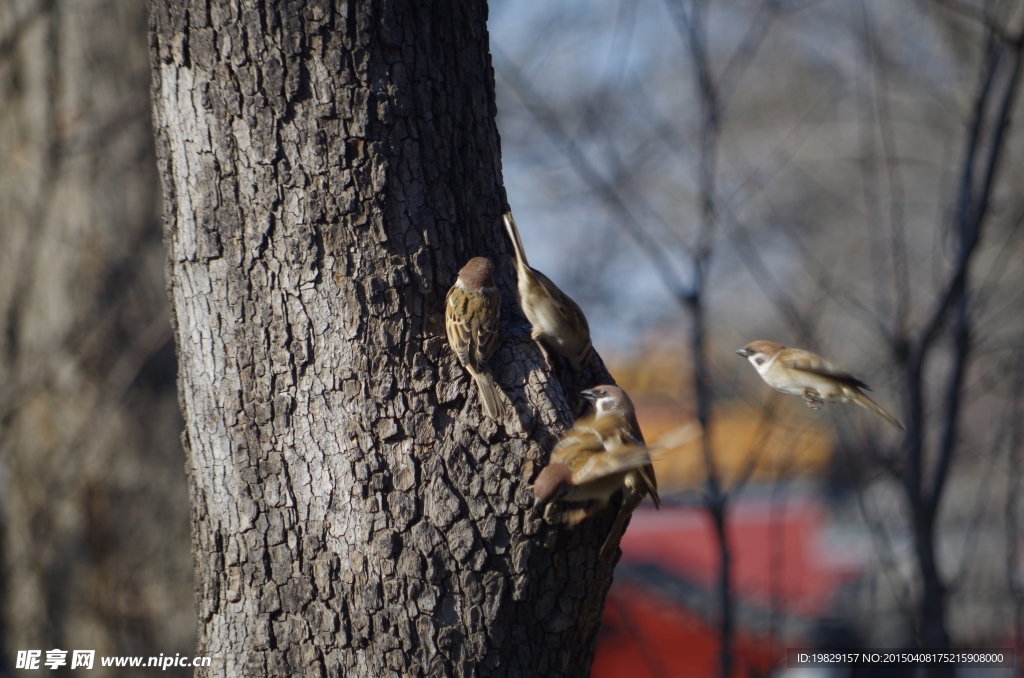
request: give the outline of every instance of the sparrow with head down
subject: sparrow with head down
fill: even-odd
[[[864,394],[861,389],[871,390],[865,383],[841,368],[819,356],[804,350],[785,347],[770,341],[759,340],[750,343],[735,353],[747,358],[767,384],[780,392],[802,396],[810,409],[820,409],[824,402],[842,402],[857,405],[877,414],[899,430],[904,430],[903,425],[892,415]]]
[[[650,455],[636,419],[633,405],[626,393],[614,385],[602,385],[583,391],[582,395],[594,405],[594,413],[578,420],[553,448],[549,462],[539,474],[534,484],[535,504],[544,504],[555,501],[584,503],[584,507],[562,511],[560,519],[570,525],[576,525],[605,507],[617,492],[623,492],[622,504],[600,552],[602,558],[609,558],[617,546],[631,514],[648,493],[660,509],[656,481]]]
[[[528,265],[524,249],[512,214],[509,210],[503,216],[503,221],[514,248],[516,259],[518,298],[524,314],[532,326],[531,336],[536,341],[542,341],[557,353],[567,358],[574,370],[579,372],[588,364],[594,353],[590,337],[589,325],[580,307],[543,274]]]
[[[468,261],[460,271],[456,281],[447,294],[446,301],[445,327],[449,342],[459,361],[469,373],[476,384],[484,413],[492,419],[500,419],[506,412],[500,389],[486,370],[486,363],[498,346],[500,310],[500,295],[493,281],[494,267],[491,261],[485,257],[474,257]]]

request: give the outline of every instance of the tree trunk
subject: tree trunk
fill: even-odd
[[[366,3],[151,0],[151,53],[158,159],[164,187],[165,235],[180,368],[179,385],[191,487],[200,653],[214,655],[213,674],[368,676],[463,675],[587,675],[612,566],[595,558],[614,510],[573,532],[546,525],[533,507],[529,486],[558,433],[572,422],[576,391],[608,377],[599,364],[581,379],[555,378],[531,339],[515,301],[511,249],[500,229],[503,192],[484,2]],[[502,343],[490,366],[516,411],[500,424],[482,418],[476,392],[446,343],[443,318],[445,295],[462,263],[480,254],[495,261],[503,300]]]
[[[11,668],[18,650],[91,649],[102,655],[192,654],[195,628],[188,540],[187,488],[178,436],[182,420],[176,406],[173,351],[162,269],[159,211],[160,193],[148,104],[149,81],[145,9],[133,0],[9,0],[0,9],[0,341],[0,514],[2,518],[0,609],[0,650]]]

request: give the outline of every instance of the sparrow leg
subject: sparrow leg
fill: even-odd
[[[538,337],[534,337],[535,341],[539,347],[545,359],[548,363],[552,363],[552,358],[547,346],[545,344],[541,339],[539,335]]]
[[[534,340],[540,351],[544,359],[549,365],[554,366],[553,358],[551,352],[541,338],[543,332],[536,330],[530,333],[533,340]]]
[[[803,393],[803,397],[807,405],[811,409],[816,410],[821,409],[824,402],[824,400],[820,394],[813,388],[806,388]]]

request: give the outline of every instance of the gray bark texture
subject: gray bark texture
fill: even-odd
[[[91,649],[102,655],[191,654],[195,637],[186,481],[178,435],[182,423],[176,400],[174,356],[164,278],[160,220],[160,191],[150,119],[146,11],[134,0],[10,0],[0,4],[0,326],[0,521],[2,525],[0,603],[0,674],[13,665],[17,650]],[[95,675],[110,675],[97,662]]]
[[[578,390],[609,378],[599,360],[581,378],[549,364],[533,342],[515,301],[511,248],[500,227],[503,194],[485,2],[185,1],[151,0],[152,89],[159,167],[164,186],[165,232],[191,493],[200,653],[214,656],[214,675],[441,676],[586,676],[613,567],[595,556],[615,513],[612,508],[574,532],[547,524],[532,506],[530,484],[556,438],[574,419]],[[489,364],[516,412],[500,424],[483,418],[473,385],[447,345],[444,329],[444,297],[464,262],[477,254],[493,258],[503,299],[502,343]]]

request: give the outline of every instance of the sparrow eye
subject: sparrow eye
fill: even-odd
[[[755,362],[759,365],[763,364],[765,362],[765,358],[763,357],[759,357],[755,359]]]

